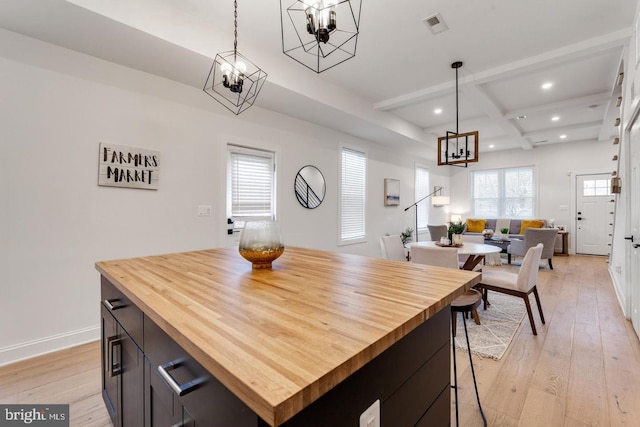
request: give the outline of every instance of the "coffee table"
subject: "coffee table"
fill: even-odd
[[[500,238],[485,238],[485,244],[496,246],[501,248],[501,253],[505,253],[507,252],[507,248],[511,241],[512,240],[506,239],[508,240],[504,240]]]

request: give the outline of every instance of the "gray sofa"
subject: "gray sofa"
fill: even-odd
[[[520,230],[522,223],[522,219],[510,219],[509,236],[515,238],[522,238],[524,234],[520,234]],[[501,231],[496,229],[497,220],[495,217],[490,219],[486,219],[485,229],[490,229],[494,231],[494,233],[499,234]],[[471,232],[465,231],[464,235],[465,234],[483,234],[481,233]],[[547,227],[547,223],[546,220],[539,220],[544,222],[544,227]],[[480,219],[485,219],[483,218],[477,218]],[[475,217],[471,219],[476,219]]]

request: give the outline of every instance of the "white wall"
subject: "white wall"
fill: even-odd
[[[1,273],[0,298],[0,364],[98,338],[99,276],[93,265],[96,261],[232,245],[234,240],[226,235],[225,191],[225,145],[230,141],[278,151],[278,215],[286,244],[375,256],[379,256],[378,236],[387,233],[398,233],[414,223],[413,210],[405,213],[403,208],[413,202],[414,163],[434,164],[391,147],[385,147],[254,107],[237,118],[199,90],[8,32],[0,29],[0,76],[3,88],[0,101],[0,198],[0,263]],[[367,243],[337,247],[339,144],[361,147],[368,151]],[[159,191],[97,187],[98,147],[100,141],[161,151]],[[307,163],[320,168],[328,184],[326,201],[316,210],[303,209],[297,202],[292,188],[296,172]],[[393,178],[401,180],[401,207],[383,207],[383,178]],[[448,171],[433,167],[432,184],[448,186]],[[212,217],[197,217],[197,205],[213,205]],[[432,209],[434,216],[443,211]]]
[[[518,150],[499,151],[494,153],[484,152],[480,154],[479,162],[466,169],[460,168],[452,169],[451,182],[452,199],[451,212],[463,215],[467,219],[471,214],[470,171],[535,165],[537,176],[538,203],[535,217],[543,219],[555,219],[555,224],[566,225],[570,233],[570,248],[573,248],[573,241],[575,222],[575,178],[576,174],[609,173],[613,170],[612,154],[616,151],[609,141],[605,142],[573,142],[540,146],[528,151]]]

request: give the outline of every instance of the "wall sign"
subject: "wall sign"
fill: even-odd
[[[98,185],[103,186],[110,186],[132,188],[157,190],[159,179],[160,152],[133,147],[123,146],[104,143],[100,143],[99,148],[99,168]]]

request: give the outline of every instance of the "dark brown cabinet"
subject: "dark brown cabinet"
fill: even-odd
[[[215,378],[151,320],[145,316],[144,321],[145,353],[146,364],[145,383],[145,427],[193,426],[222,427],[230,426],[239,427],[256,427],[260,420],[255,413]]]
[[[141,426],[143,422],[143,414],[141,410],[143,403],[142,397],[144,376],[144,364],[143,353],[126,331],[105,305],[101,305],[102,329],[102,394],[114,426],[118,427],[129,426]]]
[[[154,366],[145,357],[145,403],[144,407],[145,419],[145,427],[162,427],[191,426],[195,425],[188,412],[184,409],[171,388],[165,383],[157,372]]]

